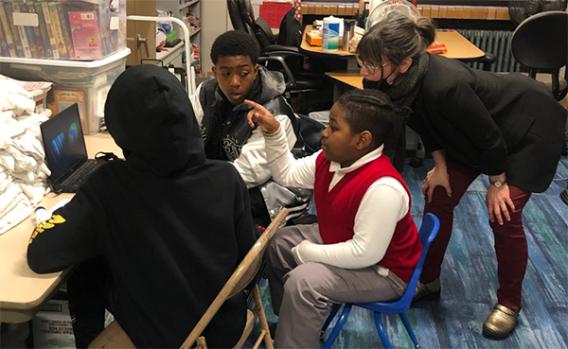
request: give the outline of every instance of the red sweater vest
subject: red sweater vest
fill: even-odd
[[[317,211],[320,235],[325,244],[332,244],[350,240],[354,234],[354,221],[362,199],[368,188],[378,179],[384,177],[392,177],[399,181],[405,189],[409,197],[409,211],[397,224],[391,241],[382,260],[378,264],[392,271],[405,282],[409,281],[416,265],[418,262],[422,247],[416,227],[410,213],[411,202],[409,189],[400,174],[395,170],[387,156],[382,156],[345,175],[329,192],[328,187],[335,173],[329,171],[330,163],[322,152],[316,160],[316,169],[314,189],[314,194]]]

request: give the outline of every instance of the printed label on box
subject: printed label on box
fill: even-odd
[[[39,24],[38,15],[34,13],[13,12],[13,24],[16,26],[28,26],[37,27]]]
[[[72,326],[72,322],[69,313],[67,301],[57,300],[50,300],[41,307],[42,310],[36,314],[32,321],[34,347],[39,348],[58,348],[60,349],[75,348],[75,341]]]
[[[110,21],[110,30],[118,30],[119,28],[120,22],[120,18],[115,16],[116,17],[112,17]]]

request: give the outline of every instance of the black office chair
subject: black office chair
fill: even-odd
[[[548,11],[539,13],[528,18],[521,23],[516,29],[513,34],[511,45],[513,56],[520,64],[528,68],[529,76],[534,79],[537,72],[542,73],[551,73],[552,79],[551,92],[558,101],[565,97],[568,90],[568,69],[561,82],[559,74],[561,68],[567,65],[568,60],[567,56],[568,36],[568,12],[560,11]]]
[[[252,29],[242,17],[241,15],[240,4],[238,0],[227,0],[227,6],[229,15],[233,28],[238,31],[242,31],[254,36]]]
[[[278,38],[274,35],[266,22],[260,18],[256,19],[250,0],[227,0],[229,14],[234,29],[246,32],[254,38],[261,49],[261,56],[260,63],[265,65],[268,69],[283,72],[286,82],[286,98],[298,97],[303,94],[321,90],[324,85],[324,78],[322,74],[313,73],[303,70],[305,56],[300,52],[299,45],[300,41],[296,40],[298,46],[291,46],[278,44],[292,42],[294,36],[300,36],[300,23],[295,20],[292,10],[287,14],[281,24]],[[302,102],[300,103],[293,103],[296,111],[308,103]],[[302,112],[309,113],[309,107]]]
[[[297,52],[301,42],[302,31],[300,22],[295,19],[295,9],[291,8],[283,18],[279,26],[279,30],[278,35],[275,35],[269,25],[260,17],[255,20],[255,35],[264,50],[291,50]]]

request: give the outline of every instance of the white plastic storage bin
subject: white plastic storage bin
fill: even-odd
[[[0,56],[45,59],[80,60],[97,60],[110,55],[126,47],[126,0],[44,0],[40,1],[8,0],[0,0]]]
[[[35,81],[41,80],[55,82],[48,97],[48,106],[55,115],[73,103],[78,103],[82,122],[82,126],[85,133],[95,133],[99,131],[101,123],[101,119],[104,115],[104,105],[108,91],[116,78],[124,71],[126,58],[131,51],[126,48],[104,59],[91,62],[65,61],[28,59],[0,58],[0,74],[17,79]]]

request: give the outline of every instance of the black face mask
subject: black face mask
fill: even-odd
[[[368,88],[375,89],[382,91],[388,94],[388,90],[393,86],[387,82],[387,79],[393,74],[395,70],[391,70],[390,74],[386,76],[382,76],[380,80],[374,81],[369,80],[365,79],[363,81],[364,88]]]

